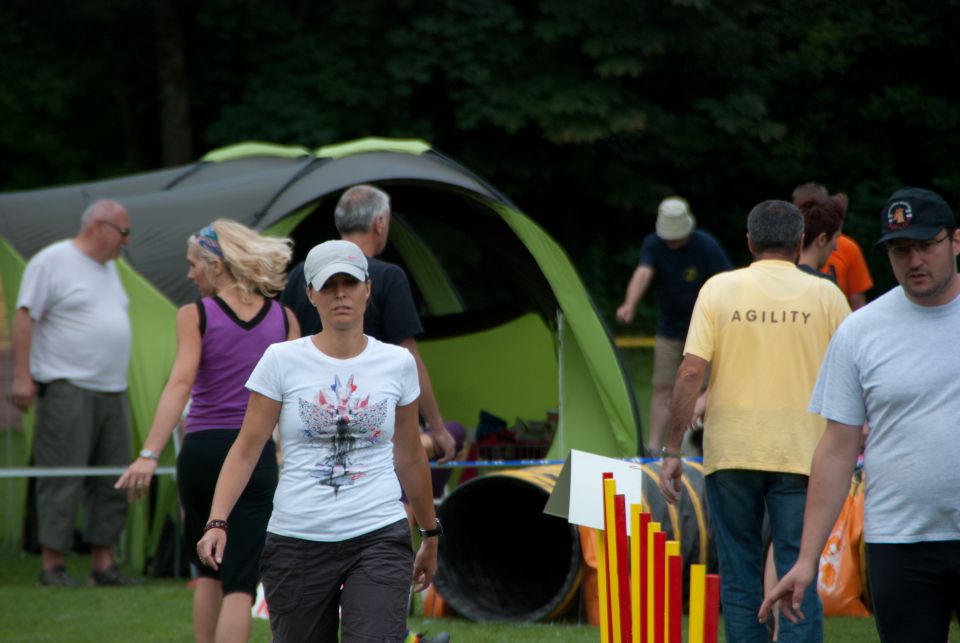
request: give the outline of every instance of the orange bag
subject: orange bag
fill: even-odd
[[[592,625],[600,625],[599,611],[598,576],[596,554],[596,531],[592,528],[580,526],[578,528],[583,558],[581,564],[583,575],[581,588],[583,593],[582,599],[585,607],[588,623]]]
[[[855,479],[822,553],[820,558],[817,588],[823,605],[824,614],[828,616],[869,616],[870,612],[863,601],[864,587],[861,574],[862,564],[861,553],[863,518],[863,503],[864,495],[862,482]]]

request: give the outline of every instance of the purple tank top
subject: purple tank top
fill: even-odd
[[[185,425],[185,433],[214,429],[240,429],[250,394],[245,385],[251,373],[269,345],[287,340],[288,322],[281,305],[268,298],[259,312],[248,322],[241,321],[223,300],[216,296],[203,298],[198,304],[202,342],[201,358],[192,390],[192,399]]]

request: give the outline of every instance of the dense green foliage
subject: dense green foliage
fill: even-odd
[[[657,201],[671,192],[688,197],[702,225],[718,235],[737,264],[747,260],[743,234],[746,211],[759,200],[787,196],[795,184],[814,179],[852,197],[847,229],[867,247],[875,237],[875,214],[886,195],[904,183],[933,187],[955,204],[960,196],[960,161],[952,149],[960,116],[954,105],[960,86],[953,77],[960,55],[954,36],[960,26],[958,1],[920,3],[897,0],[802,1],[658,0],[647,2],[548,0],[337,1],[155,0],[151,3],[97,0],[83,2],[10,0],[0,5],[0,155],[0,189],[17,189],[153,168],[165,163],[184,162],[215,146],[251,139],[315,146],[370,135],[423,138],[488,179],[555,235],[574,257],[599,305],[611,318],[632,268],[642,235],[651,230]],[[891,283],[882,256],[870,257],[879,292]]]

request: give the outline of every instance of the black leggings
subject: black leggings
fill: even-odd
[[[196,544],[208,519],[214,491],[222,464],[237,435],[239,430],[214,429],[187,433],[177,461],[177,481],[180,498],[185,513],[184,530],[186,551],[201,576],[221,580],[223,593],[244,592],[255,596],[259,575],[259,561],[265,538],[267,524],[272,511],[273,496],[277,485],[278,473],[274,441],[268,441],[246,487],[242,493],[228,519],[229,531],[222,563],[217,572],[200,563],[196,550]]]
[[[866,544],[870,591],[877,628],[882,643],[944,643],[948,638],[951,615],[956,614],[960,619],[960,540],[903,544]]]

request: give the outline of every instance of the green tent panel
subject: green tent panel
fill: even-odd
[[[186,239],[216,217],[232,218],[270,234],[294,238],[296,259],[302,259],[312,245],[335,236],[332,208],[344,189],[358,183],[374,183],[389,191],[395,215],[386,259],[402,264],[410,276],[426,329],[419,341],[444,417],[474,427],[482,410],[512,422],[544,419],[549,410],[560,409],[560,424],[548,457],[564,459],[572,447],[611,456],[633,456],[637,450],[640,421],[632,391],[611,337],[566,253],[547,233],[480,177],[419,141],[370,138],[310,150],[266,143],[243,143],[212,151],[196,163],[151,173],[56,188],[0,194],[0,264],[8,313],[12,314],[25,260],[44,246],[76,233],[82,209],[94,198],[120,199],[130,212],[134,231],[119,270],[129,298],[134,343],[129,376],[135,450],[142,444],[175,356],[175,309],[198,298],[193,285],[186,280]],[[141,568],[159,541],[164,518],[178,519],[174,482],[166,477],[159,484],[155,510],[150,516],[143,502],[131,511],[127,543],[131,561]],[[160,462],[173,463],[173,449],[167,448]]]

